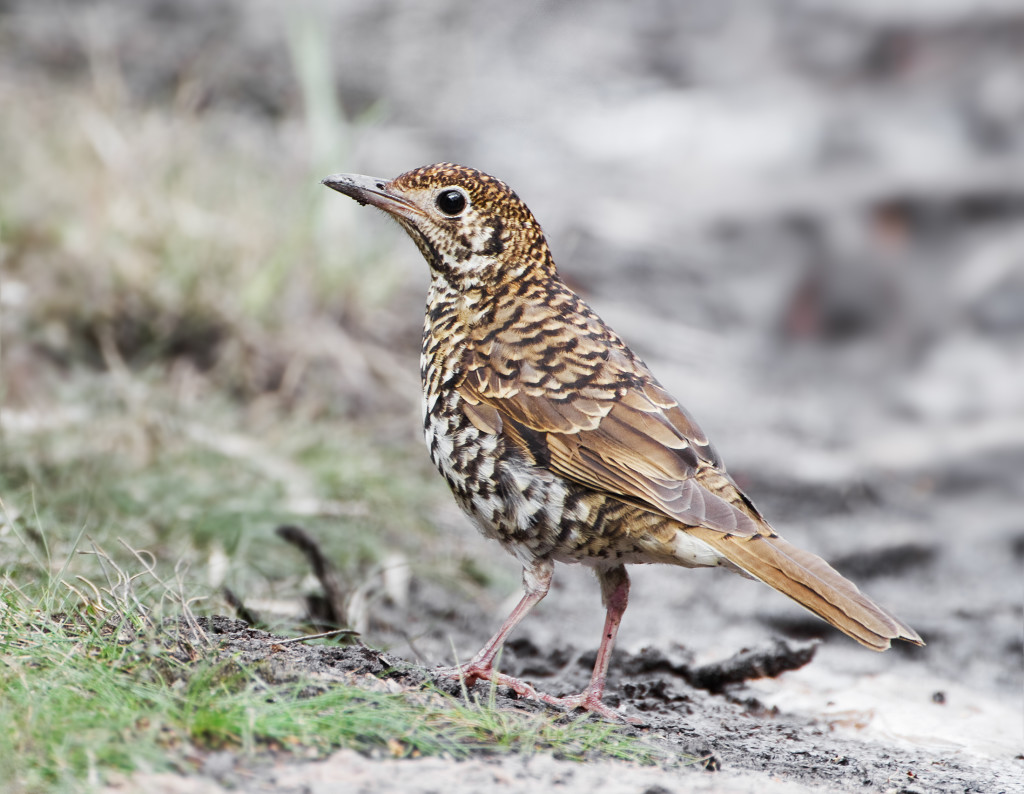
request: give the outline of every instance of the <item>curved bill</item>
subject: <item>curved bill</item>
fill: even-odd
[[[354,199],[361,205],[372,205],[391,214],[407,216],[424,214],[417,206],[402,196],[388,190],[389,180],[356,174],[339,173],[328,176],[322,180],[322,184]]]

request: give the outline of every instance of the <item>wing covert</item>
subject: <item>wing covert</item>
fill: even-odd
[[[636,372],[609,391],[608,384],[586,390],[545,388],[540,384],[521,384],[505,362],[505,373],[495,377],[493,368],[479,368],[468,373],[458,388],[471,419],[484,405],[496,412],[510,437],[529,437],[534,448],[539,438],[546,446],[546,463],[553,471],[580,484],[615,496],[689,525],[702,526],[726,533],[747,536],[764,531],[763,521],[731,481],[700,428],[678,403],[645,371]]]

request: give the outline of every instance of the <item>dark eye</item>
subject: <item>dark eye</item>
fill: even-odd
[[[438,209],[443,213],[447,215],[453,216],[457,215],[463,211],[468,203],[466,197],[461,191],[454,189],[448,189],[439,193],[435,199],[435,203]]]

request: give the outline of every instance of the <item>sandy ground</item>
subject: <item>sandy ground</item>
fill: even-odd
[[[663,752],[664,765],[652,768],[611,761],[576,763],[545,755],[474,758],[470,760],[370,758],[346,749],[318,762],[254,760],[231,752],[209,753],[197,775],[143,774],[113,781],[109,791],[328,791],[342,785],[349,791],[478,791],[593,790],[607,792],[713,791],[726,792],[880,791],[907,792],[1018,792],[1024,777],[1013,732],[1020,712],[971,688],[913,670],[921,666],[908,659],[885,672],[873,674],[836,669],[846,653],[827,654],[795,672],[714,693],[692,685],[704,668],[678,647],[670,655],[649,646],[637,653],[619,652],[614,660],[611,701],[635,724],[626,729]],[[202,623],[221,653],[256,669],[269,683],[302,675],[326,685],[343,682],[385,691],[416,691],[427,681],[457,696],[458,686],[398,657],[366,647],[277,645],[274,636],[227,618]],[[586,680],[588,661],[562,647],[549,654],[522,640],[510,644],[505,667],[538,680],[553,672],[547,688],[557,693],[578,688]],[[500,688],[496,707],[537,711],[545,707],[518,700]],[[487,687],[477,684],[475,695],[488,698]]]

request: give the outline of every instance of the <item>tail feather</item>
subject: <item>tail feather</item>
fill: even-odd
[[[919,645],[925,644],[914,630],[860,592],[857,586],[842,576],[820,557],[796,547],[776,535],[735,536],[702,527],[688,528],[687,532],[703,540],[741,569],[786,595],[863,645],[877,651],[888,650],[892,639],[900,639]]]

